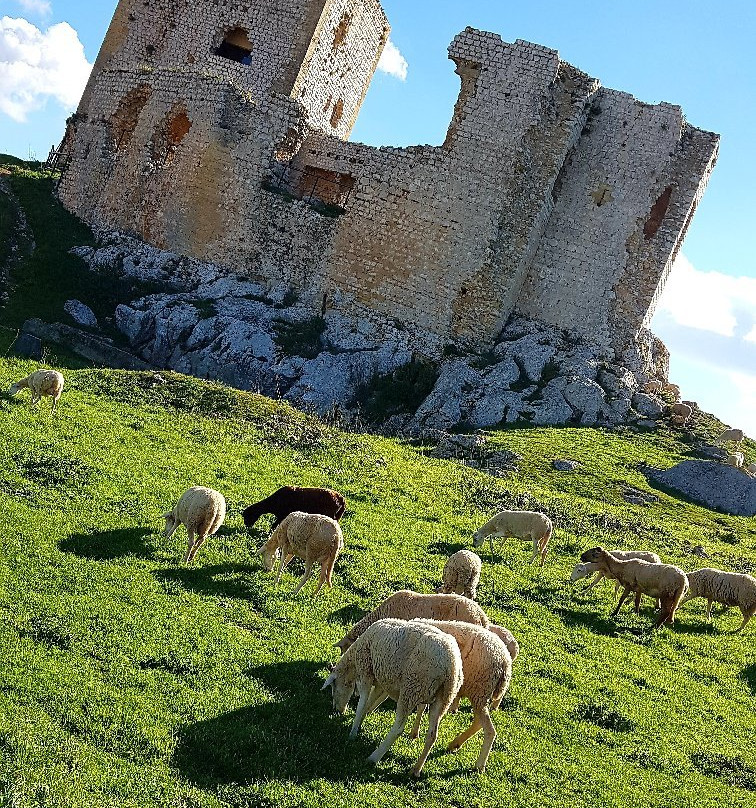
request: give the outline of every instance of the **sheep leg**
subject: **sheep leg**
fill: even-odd
[[[539,540],[534,537],[532,541],[533,541],[533,553],[530,562],[531,564],[535,562],[538,558],[540,553],[540,549]]]
[[[279,561],[279,568],[277,577],[276,582],[276,586],[278,586],[281,580],[282,575],[285,568],[290,562],[293,559],[294,555],[285,553],[282,550],[281,557]]]
[[[190,554],[189,563],[193,563],[198,552],[201,547],[205,541],[207,537],[203,535],[200,535],[194,545]]]
[[[636,616],[640,614],[640,607],[642,594],[639,590],[635,595],[635,602],[634,607]]]
[[[584,588],[583,592],[586,593],[590,591],[596,587],[601,580],[605,577],[602,571],[598,571],[591,582]]]
[[[438,727],[442,716],[444,712],[444,704],[438,699],[429,706],[429,725],[425,740],[425,744],[416,764],[412,771],[412,776],[416,778],[420,776],[423,768],[431,749],[436,741],[438,733]]]
[[[734,633],[741,633],[746,626],[751,618],[756,612],[756,607],[749,609],[741,606],[741,611],[743,615],[743,621],[741,625]]]
[[[632,591],[631,589],[626,587],[615,609],[611,614],[612,618],[617,616],[622,606]]]
[[[473,719],[468,728],[461,732],[451,741],[447,747],[447,752],[452,752],[457,750],[472,737],[483,728],[483,724],[480,711],[474,707],[474,712]]]
[[[411,739],[415,739],[419,738],[422,720],[424,714],[426,709],[426,704],[420,704],[417,710],[415,722],[409,736]]]
[[[189,563],[191,556],[192,551],[194,544],[194,531],[187,528],[187,532],[188,540],[187,550],[184,559],[184,564]]]
[[[455,697],[448,711],[449,713],[454,714],[458,712],[461,699],[459,692]]]
[[[543,567],[548,553],[548,538],[544,537],[539,543],[540,553],[540,566]]]
[[[301,579],[293,594],[297,595],[310,578],[311,577],[314,565],[314,562],[307,562],[304,574]]]
[[[371,763],[376,764],[382,759],[394,743],[402,734],[408,716],[411,711],[401,698],[397,708],[395,722],[384,739],[375,751],[370,755],[368,759]]]
[[[375,686],[373,690],[367,707],[366,714],[372,714],[382,704],[389,698],[389,694]]]
[[[706,618],[707,622],[712,622],[712,613],[711,615],[713,602],[710,598],[707,603],[707,607]]]
[[[363,721],[367,712],[368,702],[372,688],[372,686],[365,683],[358,683],[359,700],[350,734],[350,738],[355,738],[359,732]]]
[[[490,715],[488,707],[484,707],[481,711],[481,715],[479,719],[483,724],[484,740],[480,753],[476,763],[476,769],[480,772],[485,771],[486,764],[492,748],[497,736],[497,732]]]

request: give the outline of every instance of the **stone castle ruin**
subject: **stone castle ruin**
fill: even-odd
[[[366,339],[332,347],[332,354],[402,343],[374,372],[387,372],[416,352],[439,363],[451,354],[498,352],[499,360],[511,361],[500,345],[529,335],[542,345],[550,339],[589,343],[601,361],[625,362],[638,380],[659,371],[645,330],[715,163],[719,137],[687,124],[679,107],[665,103],[653,106],[611,89],[563,61],[555,50],[468,28],[455,38],[448,50],[462,87],[443,145],[377,149],[347,141],[391,30],[378,0],[121,0],[79,107],[65,135],[60,196],[66,206],[101,232],[118,231],[174,256],[186,256],[235,282],[254,286],[261,300],[287,290],[301,312],[326,319],[324,352],[329,353],[328,331],[350,330]],[[161,325],[144,325],[151,302],[142,301],[119,315],[134,345],[152,360]],[[210,366],[187,364],[192,342],[182,330],[158,363],[212,376]],[[270,333],[261,310],[237,318]],[[547,383],[523,375],[527,361],[516,360],[522,382]],[[281,358],[259,351],[272,368]]]

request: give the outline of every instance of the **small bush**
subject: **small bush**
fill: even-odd
[[[323,317],[314,317],[308,320],[296,322],[276,321],[277,343],[287,356],[297,356],[307,359],[315,359],[322,350],[322,336],[327,326]]]
[[[710,777],[716,777],[726,781],[729,785],[756,792],[756,771],[746,764],[741,758],[736,756],[732,757],[720,754],[708,752],[700,752],[692,755],[691,760],[694,767],[703,774]]]
[[[426,361],[413,359],[411,362],[397,369],[393,373],[377,376],[357,392],[356,403],[360,404],[367,418],[374,422],[380,422],[394,415],[414,413],[433,390],[438,379],[438,367],[433,363]]]

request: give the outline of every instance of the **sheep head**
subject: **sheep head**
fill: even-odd
[[[601,547],[596,547],[584,552],[580,557],[580,561],[588,563],[598,563],[607,555],[606,551]]]
[[[591,574],[591,568],[589,564],[585,563],[579,563],[575,565],[575,566],[571,574],[570,579],[573,583],[578,581],[587,577]]]
[[[475,548],[481,547],[484,542],[486,537],[481,528],[474,534],[473,541]]]
[[[348,637],[344,637],[343,639],[338,642],[334,644],[334,647],[339,649],[341,654],[343,655],[353,643]]]
[[[259,551],[265,568],[268,572],[272,571],[276,560],[278,557],[280,552],[278,547],[270,547],[266,543]]]
[[[331,689],[334,712],[343,715],[354,692],[356,681],[356,671],[353,665],[338,665],[337,665],[326,680],[321,690]]]
[[[15,383],[10,386],[10,387],[8,391],[8,395],[12,397],[16,395],[20,390],[21,388],[19,384],[20,383]]]
[[[177,521],[174,516],[173,512],[168,512],[163,515],[165,522],[164,535],[167,537],[171,535],[177,526]]]

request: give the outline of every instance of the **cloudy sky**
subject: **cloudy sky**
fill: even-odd
[[[726,421],[756,434],[756,262],[751,238],[755,222],[756,162],[753,133],[756,129],[756,76],[752,62],[756,28],[756,2],[745,0],[634,0],[630,3],[603,0],[507,2],[499,0],[383,0],[394,30],[353,137],[373,145],[441,143],[460,87],[445,51],[453,36],[468,25],[501,33],[506,40],[525,39],[559,49],[562,57],[616,89],[628,91],[647,102],[669,101],[681,105],[692,124],[723,134],[720,161],[657,312],[653,328],[672,351],[672,376],[685,394]],[[0,0],[0,152],[41,157],[61,138],[65,117],[74,110],[117,0]]]

